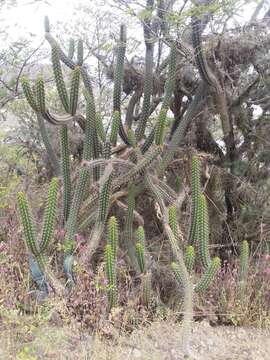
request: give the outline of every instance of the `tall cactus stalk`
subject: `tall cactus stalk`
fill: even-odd
[[[110,217],[108,224],[108,243],[105,249],[105,257],[106,269],[108,284],[107,289],[108,299],[109,311],[117,305],[117,295],[116,272],[117,254],[118,240],[118,225],[117,221],[115,217]]]
[[[153,90],[153,69],[154,63],[153,59],[154,53],[154,42],[153,35],[151,31],[151,15],[144,20],[144,29],[145,51],[145,70],[144,83],[144,87],[143,91],[144,95],[141,117],[140,117],[138,126],[136,130],[136,138],[139,142],[144,136],[147,123],[149,116],[151,98]],[[154,0],[147,0],[147,10],[151,13],[154,4]]]
[[[240,296],[243,296],[245,291],[247,278],[248,274],[248,270],[249,252],[249,245],[247,241],[245,240],[241,243],[240,254],[240,267],[238,283],[238,291],[240,294]]]
[[[68,129],[66,125],[62,125],[60,129],[60,140],[61,162],[62,173],[63,185],[63,209],[64,221],[66,222],[68,219],[70,211],[71,199],[71,188],[70,165],[70,155],[69,146],[68,133]]]
[[[127,39],[126,34],[126,26],[121,24],[120,31],[120,38],[117,50],[117,55],[116,64],[114,72],[114,79],[113,102],[113,113],[118,112],[119,114],[119,134],[124,142],[128,145],[128,138],[121,120],[121,93],[122,85],[124,70],[124,64],[126,48],[126,43]]]
[[[196,221],[198,217],[199,202],[201,190],[200,168],[200,162],[197,156],[194,155],[192,158],[191,171],[191,202],[192,200],[191,209],[191,221],[188,241],[190,245],[194,245],[198,240],[196,237],[198,223],[197,225]]]

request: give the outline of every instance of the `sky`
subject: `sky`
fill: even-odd
[[[17,0],[17,6],[8,8],[6,7],[2,8],[1,15],[0,13],[1,28],[6,30],[12,40],[16,40],[24,31],[32,33],[38,37],[43,34],[43,19],[45,15],[49,16],[51,23],[62,22],[72,18],[76,13],[75,8],[80,4],[84,4],[90,6],[96,6],[97,2],[101,5],[102,3],[106,3],[106,1],[98,0],[99,1],[91,0]],[[256,5],[254,0],[253,5],[249,3],[244,7],[245,9],[244,13],[249,16]]]

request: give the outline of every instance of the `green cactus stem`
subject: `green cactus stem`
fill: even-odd
[[[72,72],[71,82],[70,93],[70,98],[69,102],[70,106],[70,114],[74,116],[76,113],[78,101],[79,92],[80,78],[80,69],[77,65],[74,70]]]
[[[70,106],[69,105],[69,100],[67,91],[63,77],[63,75],[60,62],[59,47],[57,46],[52,46],[51,51],[51,57],[54,75],[57,89],[59,96],[59,97],[66,112],[69,113]]]
[[[35,257],[38,257],[40,253],[40,250],[38,245],[36,241],[36,231],[30,209],[24,193],[22,192],[18,192],[17,195],[17,199],[20,215],[20,216],[24,231],[24,235],[27,247]]]
[[[78,41],[77,50],[77,63],[80,67],[83,63],[84,57],[84,51],[83,42],[80,38]]]
[[[40,75],[37,77],[36,84],[36,91],[37,107],[39,112],[44,113],[46,112],[46,108],[45,93],[44,83],[44,79],[42,75]]]
[[[32,109],[36,112],[38,112],[39,109],[37,104],[36,101],[34,94],[31,88],[30,83],[28,78],[24,76],[23,78],[22,76],[21,82],[22,88],[27,101]]]
[[[117,142],[117,138],[119,130],[120,122],[120,113],[117,111],[115,111],[113,115],[112,125],[111,127],[110,142],[112,146],[115,146]]]
[[[208,289],[208,288],[216,276],[218,272],[220,269],[221,262],[219,258],[218,257],[214,257],[209,266],[206,270],[205,272],[198,283],[195,287],[195,292],[200,293],[198,292],[202,292]]]
[[[149,118],[150,106],[151,98],[153,91],[153,73],[154,59],[153,61],[154,53],[154,47],[153,34],[151,30],[151,15],[153,8],[153,0],[148,0],[147,3],[146,8],[148,12],[149,16],[144,19],[144,30],[145,52],[145,68],[144,85],[143,92],[144,96],[143,99],[142,112],[140,117],[138,126],[135,133],[137,141],[140,141],[143,137],[145,133],[147,122]]]
[[[194,247],[190,245],[186,248],[185,257],[185,264],[189,273],[191,273],[194,267],[195,261],[195,254]]]
[[[209,250],[209,222],[208,213],[207,202],[205,197],[202,193],[199,198],[198,220],[197,232],[197,236],[199,240],[199,253],[201,261],[204,267],[207,268],[211,265],[211,260]]]
[[[245,240],[241,243],[240,254],[240,262],[239,281],[239,286],[241,293],[243,293],[246,286],[246,282],[248,274],[248,270],[249,254],[249,245],[247,241]]]
[[[97,112],[96,115],[96,122],[97,132],[100,139],[103,143],[106,141],[106,136],[102,120],[101,114]]]
[[[198,213],[199,205],[201,190],[200,166],[200,162],[197,156],[194,155],[192,158],[191,173],[191,202],[192,200],[191,209],[191,221],[188,241],[190,245],[194,245],[198,240],[196,237],[197,231],[196,229],[198,225],[197,223],[198,219]]]
[[[142,272],[143,274],[145,270],[145,266],[144,251],[144,246],[139,242],[137,242],[136,245],[136,251],[137,259],[141,274]]]
[[[43,117],[40,113],[37,113],[37,118],[41,136],[42,138],[43,143],[47,152],[48,156],[49,159],[54,172],[55,177],[60,175],[60,167],[58,159],[56,158],[55,151],[54,151],[50,142],[49,137],[45,123]]]
[[[149,307],[149,306],[151,303],[151,273],[146,273],[142,275],[142,302],[144,306]]]
[[[70,38],[69,43],[68,53],[68,57],[71,61],[72,60],[74,56],[75,46],[75,42],[73,38]]]
[[[115,262],[117,256],[118,238],[119,238],[118,227],[118,223],[116,217],[112,216],[113,217],[110,217],[108,224],[108,242],[111,246],[112,252],[112,254]]]
[[[168,78],[165,85],[165,91],[164,98],[161,109],[159,115],[156,128],[155,129],[155,141],[156,145],[162,145],[164,140],[166,125],[167,114],[170,104],[175,85],[176,63],[176,47],[174,43],[171,48],[169,68]]]
[[[116,279],[115,262],[112,249],[110,244],[107,244],[105,248],[105,257],[106,271],[108,283],[107,287],[109,311],[114,307],[117,305],[117,296]]]
[[[117,110],[119,114],[119,134],[124,142],[128,145],[128,140],[127,135],[123,126],[121,119],[121,95],[123,78],[124,70],[124,64],[127,38],[126,37],[126,26],[122,24],[120,27],[120,40],[117,47],[117,56],[116,63],[114,71],[114,79],[113,102],[113,112],[114,114]]]
[[[39,247],[41,252],[44,252],[47,248],[52,238],[55,224],[56,216],[57,200],[58,184],[58,180],[55,176],[51,181],[49,189],[46,207],[44,216],[44,220],[41,241]]]
[[[128,252],[128,255],[132,265],[135,266],[137,265],[136,256],[136,252],[134,247],[133,238],[133,222],[134,218],[135,200],[135,189],[134,185],[131,185],[128,189],[128,206],[126,218],[125,229],[125,236],[126,248]]]
[[[71,187],[70,164],[70,153],[69,146],[68,133],[68,129],[66,125],[60,127],[60,139],[61,161],[62,174],[63,184],[63,209],[64,221],[66,222],[68,219],[71,203]]]

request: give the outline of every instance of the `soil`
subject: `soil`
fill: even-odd
[[[130,336],[123,335],[111,340],[105,340],[98,335],[81,334],[78,330],[65,327],[61,328],[52,326],[38,326],[33,329],[27,329],[25,333],[17,333],[15,328],[1,332],[0,345],[0,360],[45,360],[49,359],[70,360],[168,360],[179,360],[184,359],[181,349],[181,324],[177,324],[166,321],[157,321],[146,327],[136,330]],[[194,360],[234,360],[270,360],[270,331],[250,328],[239,328],[219,326],[215,327],[210,326],[208,322],[204,321],[194,325],[191,341],[191,356],[187,359]]]

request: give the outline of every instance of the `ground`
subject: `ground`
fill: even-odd
[[[15,323],[8,329],[1,331],[0,348],[0,360],[45,360],[49,359],[70,360],[137,360],[180,360],[184,358],[181,349],[181,324],[176,324],[170,321],[156,321],[150,325],[136,330],[130,335],[123,334],[106,340],[99,334],[93,335],[80,333],[77,327],[72,325],[63,327],[48,325],[27,325],[27,322],[21,323],[18,330]],[[210,360],[214,359],[227,360],[265,360],[270,359],[270,331],[250,328],[216,326],[212,328],[207,321],[195,322],[191,342],[191,355],[189,359],[200,360]]]

